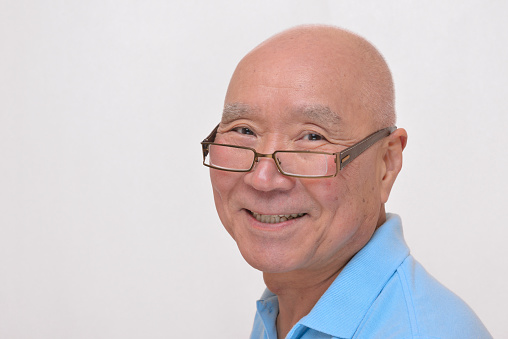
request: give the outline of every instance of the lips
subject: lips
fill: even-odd
[[[304,216],[306,213],[281,214],[279,215],[267,215],[261,214],[254,212],[249,211],[254,218],[260,222],[265,223],[273,224],[278,223],[297,218]]]

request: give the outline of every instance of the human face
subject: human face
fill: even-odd
[[[271,273],[280,273],[301,270],[328,270],[343,266],[370,238],[381,217],[382,204],[380,190],[380,179],[382,175],[382,158],[379,145],[375,145],[332,178],[316,179],[291,178],[279,173],[272,159],[260,159],[253,171],[246,173],[237,173],[214,170],[210,172],[216,206],[221,221],[234,239],[247,262],[257,269]],[[336,83],[337,74],[330,70],[323,72],[321,64],[318,70],[315,64],[284,58],[278,63],[264,63],[262,54],[246,60],[237,68],[227,93],[225,111],[215,142],[252,147],[261,153],[271,153],[276,150],[309,150],[329,152],[337,152],[353,144],[373,132],[374,127],[367,115],[362,112],[347,112],[353,105],[340,97],[346,97],[345,85]],[[276,223],[267,223],[282,215],[286,216]]]

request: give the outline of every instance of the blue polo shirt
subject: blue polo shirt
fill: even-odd
[[[333,338],[406,338],[431,339],[441,338],[480,339],[492,337],[476,315],[463,301],[433,278],[409,253],[409,249],[404,241],[400,216],[389,214],[386,221],[374,234],[369,243],[353,257],[318,301],[310,312],[305,316],[291,329],[286,338],[296,339]],[[251,339],[277,339],[275,323],[278,312],[278,297],[266,289],[258,303]]]

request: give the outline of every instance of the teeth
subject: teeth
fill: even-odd
[[[253,212],[251,212],[254,217],[259,221],[263,223],[271,223],[269,224],[277,223],[289,220],[300,217],[301,217],[306,214],[304,213],[293,214],[279,215],[264,215]]]

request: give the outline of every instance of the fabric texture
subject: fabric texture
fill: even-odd
[[[378,228],[367,245],[354,256],[315,305],[312,310],[293,327],[286,337],[292,339],[343,338],[377,338],[390,339],[394,338],[443,339],[462,338],[480,339],[492,337],[476,315],[463,301],[433,278],[411,255],[403,237],[401,220],[397,215],[389,214],[385,223]],[[267,289],[257,303],[257,310],[250,339],[277,339],[275,323],[278,312],[278,297]]]

